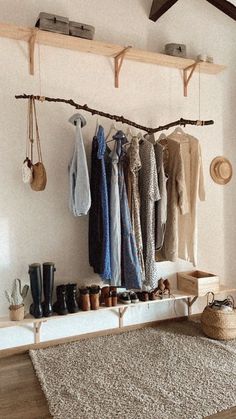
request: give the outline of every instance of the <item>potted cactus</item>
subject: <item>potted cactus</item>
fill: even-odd
[[[7,299],[9,303],[9,310],[10,320],[16,321],[23,320],[25,312],[24,311],[24,301],[27,295],[29,289],[29,285],[24,285],[23,290],[22,288],[20,279],[15,279],[13,285],[11,294],[9,291],[5,291],[5,294]]]

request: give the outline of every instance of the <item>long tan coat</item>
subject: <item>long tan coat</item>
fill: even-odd
[[[201,148],[198,140],[191,135],[183,133],[179,134],[174,132],[168,138],[169,160],[168,167],[169,175],[172,181],[168,186],[168,215],[167,224],[169,228],[165,238],[165,257],[170,260],[175,260],[179,258],[192,262],[195,267],[197,263],[197,221],[196,217],[197,197],[203,202],[205,199],[205,192],[201,152]],[[178,163],[174,165],[173,158],[176,153]],[[174,176],[177,182],[175,183],[171,172],[174,167]]]

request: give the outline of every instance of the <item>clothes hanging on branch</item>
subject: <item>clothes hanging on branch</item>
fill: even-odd
[[[94,268],[94,272],[98,273],[104,281],[110,281],[112,276],[111,269],[110,242],[110,232],[108,191],[107,186],[107,179],[104,156],[106,150],[106,146],[103,127],[99,125],[97,133],[93,138],[91,160],[91,176],[90,180],[91,196],[91,204],[89,222],[89,263]]]
[[[176,256],[182,259],[193,263],[195,267],[197,264],[197,223],[196,216],[197,196],[201,201],[205,201],[205,194],[201,148],[198,140],[194,137],[182,131],[175,130],[168,138],[168,141],[174,141],[180,145],[180,150],[182,158],[184,182],[185,186],[185,196],[187,201],[188,211],[179,213],[178,218],[178,230],[177,234],[178,240],[178,247],[176,250]]]
[[[69,206],[72,212],[76,216],[80,216],[85,215],[88,213],[91,203],[91,199],[89,178],[88,171],[86,155],[84,147],[82,132],[82,127],[86,126],[86,120],[81,114],[77,113],[72,116],[69,120],[73,125],[76,125],[76,131],[74,152],[69,167],[69,179],[70,187]]]
[[[139,184],[141,204],[140,211],[141,226],[143,242],[143,251],[145,266],[145,280],[144,284],[148,286],[155,287],[157,281],[155,271],[155,203],[161,198],[159,193],[158,180],[154,148],[152,144],[146,140],[142,140],[139,148],[140,152],[141,166],[139,173]]]
[[[138,255],[140,265],[142,273],[142,282],[146,281],[145,280],[145,267],[143,255],[143,245],[141,225],[140,214],[140,205],[139,178],[139,172],[142,166],[139,151],[139,139],[137,136],[133,136],[131,140],[130,145],[127,151],[127,163],[126,167],[127,189],[128,200],[130,212],[132,226],[135,237]]]

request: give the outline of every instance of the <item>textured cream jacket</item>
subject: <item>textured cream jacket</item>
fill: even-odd
[[[196,217],[197,197],[203,202],[205,199],[205,194],[203,172],[201,152],[199,141],[192,136],[184,133],[178,133],[174,132],[168,138],[168,146],[169,154],[168,171],[169,175],[168,186],[168,199],[167,222],[167,227],[164,245],[164,254],[166,259],[174,261],[179,258],[192,262],[195,267],[197,263],[197,221]]]

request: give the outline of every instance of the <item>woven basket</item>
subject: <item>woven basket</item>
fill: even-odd
[[[219,340],[231,340],[236,338],[236,309],[230,312],[226,312],[219,310],[212,309],[208,304],[205,308],[201,316],[201,326],[203,331],[208,337]]]

